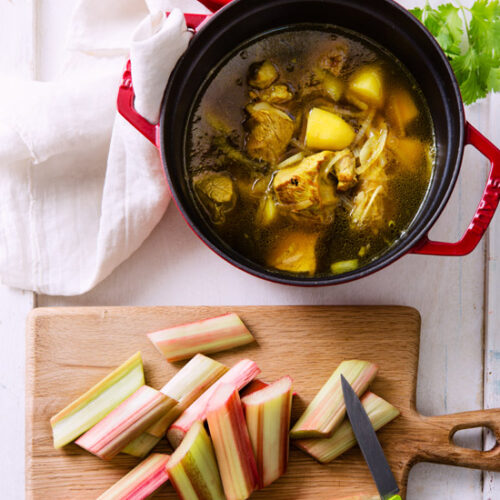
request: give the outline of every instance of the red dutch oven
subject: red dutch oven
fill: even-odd
[[[448,256],[466,255],[476,247],[486,230],[498,205],[500,196],[500,151],[466,121],[460,91],[449,62],[436,41],[423,25],[406,10],[391,0],[249,0],[200,0],[212,10],[227,4],[211,16],[186,14],[187,24],[195,33],[187,50],[176,66],[166,86],[159,124],[150,123],[135,111],[132,78],[129,64],[119,91],[118,111],[159,149],[172,195],[188,224],[209,247],[222,257],[242,270],[268,280],[293,285],[312,286],[337,284],[358,279],[381,269],[408,253]],[[200,89],[211,71],[226,57],[242,44],[272,30],[280,29],[300,23],[341,26],[369,37],[392,52],[410,71],[418,82],[427,100],[434,123],[436,142],[436,161],[430,187],[417,216],[405,234],[383,254],[363,267],[343,275],[315,277],[295,276],[267,268],[250,260],[227,246],[218,236],[197,208],[191,195],[185,173],[186,149],[186,129]],[[427,236],[449,199],[460,171],[464,147],[470,143],[491,161],[491,170],[484,193],[473,219],[461,240],[455,244],[432,241]]]

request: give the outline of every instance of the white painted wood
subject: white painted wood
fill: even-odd
[[[25,456],[24,450],[25,438],[25,425],[24,421],[25,407],[25,343],[24,326],[27,313],[34,305],[34,293],[14,290],[0,284],[0,412],[2,423],[0,427],[0,441],[3,453],[0,453],[0,472],[1,498],[16,500],[24,498]],[[31,0],[17,0],[12,2],[0,0],[0,75],[5,75],[31,79],[36,76],[35,27],[35,2]]]
[[[172,205],[163,220],[142,248],[96,289],[78,298],[39,297],[39,305],[61,305],[250,304],[402,304],[417,307],[423,316],[421,358],[418,389],[418,408],[425,414],[441,414],[482,408],[483,402],[483,319],[485,289],[485,248],[484,243],[471,255],[460,259],[413,256],[407,256],[386,270],[359,282],[339,287],[311,290],[293,288],[267,283],[246,275],[230,266],[205,248],[187,227]],[[422,464],[415,468],[410,477],[409,500],[432,498],[471,500],[500,498],[499,487],[492,481],[491,493],[482,495],[482,481],[480,472]],[[436,238],[456,240],[467,227],[484,187],[487,166],[478,154],[468,150],[459,183],[447,208],[432,234]],[[61,60],[63,42],[70,11],[76,0],[39,0],[39,74],[44,80],[53,76]],[[0,333],[2,337],[1,364],[4,356],[17,366],[15,389],[19,392],[24,371],[20,355],[24,348],[23,331],[25,313],[29,308],[24,294],[8,293],[9,299],[1,300],[6,292],[0,290]],[[0,42],[0,61],[35,60],[17,53],[29,53],[33,40],[22,41],[4,15],[5,5],[11,20],[22,18],[26,11],[29,0],[1,1]],[[7,477],[12,489],[5,498],[23,498],[24,482],[19,474],[24,461],[18,435],[14,434],[3,442],[7,449],[17,449],[4,464],[4,453],[0,463],[0,477]],[[489,133],[487,104],[483,103],[468,110],[468,116],[482,132]],[[498,302],[499,272],[490,271],[489,310]],[[500,224],[497,216],[491,236],[498,243],[490,246],[490,255],[498,255],[500,247]],[[488,342],[500,351],[498,334],[499,320],[495,310],[496,339],[493,343],[490,325]],[[467,439],[470,444],[481,445],[481,438],[477,432]],[[500,359],[492,369],[500,384]],[[404,5],[423,4],[420,0],[405,0]],[[485,401],[500,407],[500,401],[488,397]],[[486,380],[487,391],[495,385],[491,378]],[[12,319],[6,328],[4,317],[12,313]],[[497,283],[496,296],[491,291],[491,282]],[[12,418],[22,422],[22,410]],[[6,330],[13,342],[5,344]],[[9,405],[13,405],[23,399],[10,399]],[[10,44],[11,40],[19,41],[17,49]],[[11,32],[18,38],[3,39]],[[491,131],[496,126],[491,117]],[[5,374],[0,370],[0,384]]]
[[[30,79],[34,78],[36,73],[36,38],[35,34],[36,14],[36,0],[0,0],[0,75],[20,77]]]
[[[485,339],[485,385],[484,408],[500,407],[500,274],[500,226],[497,214],[497,219],[491,226],[489,231],[487,256],[488,260],[487,271],[488,288],[487,305],[485,317],[486,334]],[[500,144],[500,129],[498,125],[498,119],[500,115],[500,94],[490,97],[489,132],[489,137],[496,145]],[[494,500],[500,498],[500,474],[484,473],[483,500]],[[488,433],[485,438],[485,449],[491,448],[496,441],[492,433]]]

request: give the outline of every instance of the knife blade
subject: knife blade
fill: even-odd
[[[398,494],[400,490],[397,484],[369,418],[359,398],[356,394],[347,380],[341,374],[341,381],[344,398],[348,416],[359,446],[367,463],[382,500],[402,500]]]

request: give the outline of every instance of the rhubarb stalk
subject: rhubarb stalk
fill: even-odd
[[[346,418],[330,438],[298,440],[294,441],[294,445],[306,452],[321,463],[329,463],[355,445],[357,441],[350,423]],[[361,401],[375,430],[378,430],[396,418],[400,413],[398,409],[380,397],[368,391],[361,399]]]
[[[260,373],[260,370],[254,361],[248,360],[242,360],[234,366],[218,380],[186,409],[182,414],[172,425],[167,433],[168,440],[175,449],[180,443],[192,425],[197,421],[205,421],[208,404],[220,385],[231,385],[235,390],[239,390],[244,387]]]
[[[181,500],[225,500],[212,442],[201,422],[196,422],[190,429],[180,445],[171,456],[166,469],[172,484],[176,490]]]
[[[145,383],[141,353],[137,353],[80,397],[50,419],[52,428],[54,447],[60,448],[73,441],[100,421]]]
[[[237,314],[231,313],[222,316],[184,325],[182,325],[148,334],[149,338],[155,346],[165,357],[168,361],[176,361],[189,358],[198,353],[211,353],[238,347],[253,342],[254,338]]]
[[[156,421],[173,407],[177,402],[153,388],[144,385],[122,403],[97,424],[79,438],[75,443],[104,460],[110,460]]]
[[[162,393],[178,401],[177,405],[125,448],[122,452],[135,456],[141,457],[147,455],[158,443],[165,434],[167,429],[181,414],[192,403],[222,376],[229,370],[226,366],[201,354],[197,354],[194,358],[187,363],[161,390]]]
[[[169,456],[164,454],[153,454],[133,469],[99,497],[97,500],[143,500],[149,496],[168,480],[168,475],[165,468],[169,460]]]
[[[241,399],[269,386],[269,384],[259,379],[254,379],[245,387],[240,391],[240,397]]]
[[[289,436],[292,400],[292,381],[290,377],[285,377],[261,390],[246,396],[242,400],[247,426],[256,460],[259,477],[259,487],[263,488],[269,485],[286,472],[289,453]]]
[[[320,390],[291,430],[290,435],[292,439],[329,437],[344,418],[346,411],[341,384],[340,376],[343,375],[351,385],[358,396],[362,395],[366,390],[378,371],[378,367],[371,362],[356,360],[343,361]]]
[[[210,402],[208,409],[207,418],[209,428],[215,450],[225,494],[228,500],[245,500],[258,488],[259,482],[257,467],[240,399],[237,390],[231,385],[220,385]]]

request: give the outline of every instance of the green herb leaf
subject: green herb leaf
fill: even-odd
[[[477,0],[470,9],[450,3],[443,4],[434,9],[427,1],[423,9],[417,8],[410,11],[423,23],[436,38],[449,59],[454,70],[461,89],[463,99],[466,104],[470,104],[484,97],[491,91],[500,91],[500,4],[498,0]],[[464,32],[467,38],[464,41]]]

